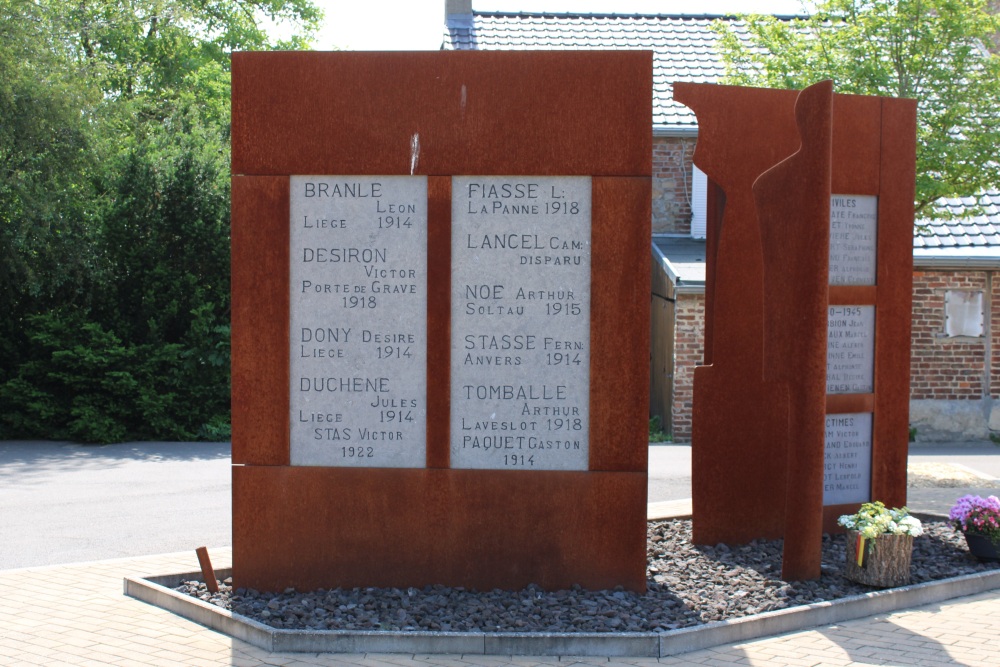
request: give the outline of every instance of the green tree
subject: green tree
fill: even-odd
[[[50,437],[92,442],[110,442],[125,439],[181,439],[225,437],[229,398],[229,203],[228,146],[223,128],[205,126],[194,109],[133,144],[110,168],[102,222],[89,239],[91,253],[103,267],[85,305],[55,300],[53,309],[28,310],[19,325],[25,344],[7,382],[0,382],[0,437]]]
[[[175,105],[194,102],[215,112],[215,122],[228,123],[229,77],[229,55],[237,50],[299,49],[309,47],[323,13],[309,0],[81,0],[70,4],[62,0],[41,0],[51,24],[60,25],[67,47],[94,78],[111,104],[106,105],[118,121],[107,125],[113,136],[141,135],[148,126],[172,115]],[[284,41],[271,38],[266,26],[283,24],[292,27],[292,36]]]
[[[222,438],[228,427],[229,379],[229,56],[232,51],[307,47],[321,14],[308,0],[0,0],[0,257],[0,438],[34,437],[106,442],[130,438]],[[295,35],[281,43],[271,38],[264,27],[289,23]]]
[[[309,0],[84,0],[68,3],[63,0],[38,0],[51,25],[57,26],[67,45],[80,61],[86,61],[100,76],[104,90],[109,95],[129,97],[148,92],[168,91],[178,86],[187,75],[209,62],[228,63],[229,54],[236,50],[301,49],[309,45],[323,13]],[[294,30],[292,37],[284,41],[273,40],[268,33],[267,24],[289,24]]]
[[[42,8],[28,0],[0,0],[0,258],[0,312],[5,313],[0,323],[0,362],[16,356],[14,334],[27,310],[44,310],[60,303],[84,303],[97,269],[90,234],[99,218],[93,173],[100,157],[92,151],[90,117],[102,98],[99,91],[90,87],[64,46],[48,27]],[[0,363],[0,382],[7,364]]]
[[[910,98],[918,99],[916,211],[925,216],[933,215],[932,203],[942,196],[969,196],[1000,185],[996,147],[1000,144],[1000,57],[986,49],[1000,28],[1000,19],[990,12],[987,0],[825,0],[811,17],[787,21],[765,16],[744,16],[744,24],[719,21],[714,26],[720,37],[720,51],[727,69],[726,83],[784,88],[801,88],[823,79],[833,79],[837,92]]]

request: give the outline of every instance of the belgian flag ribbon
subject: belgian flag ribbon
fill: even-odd
[[[860,533],[858,533],[856,543],[856,558],[858,567],[864,567],[865,547],[866,538]]]

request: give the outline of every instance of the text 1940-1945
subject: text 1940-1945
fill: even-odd
[[[827,394],[870,393],[874,391],[875,306],[869,305],[834,305],[828,307],[827,358]]]

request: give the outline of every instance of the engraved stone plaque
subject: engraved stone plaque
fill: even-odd
[[[292,465],[371,467],[423,467],[426,463],[426,308],[427,180],[421,176],[292,176],[290,183],[290,456]]]
[[[872,393],[874,389],[874,363],[875,307],[871,305],[859,306],[828,306],[827,394]]]
[[[452,255],[451,464],[453,468],[550,470],[584,470],[588,468],[590,329],[591,177],[462,177],[452,178]]]
[[[829,270],[829,281],[831,285],[875,285],[876,279],[877,221],[878,198],[874,196],[848,195],[831,195],[831,222]]]
[[[871,468],[872,413],[850,413],[848,414],[829,414],[826,418],[824,487],[823,504],[829,505],[870,502]]]

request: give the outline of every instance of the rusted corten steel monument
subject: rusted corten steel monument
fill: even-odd
[[[822,531],[834,529],[836,516],[872,499],[899,506],[906,502],[910,317],[916,101],[834,94],[828,81],[799,92],[683,83],[674,84],[674,97],[697,112],[699,136],[694,162],[710,177],[704,365],[695,370],[692,452],[695,543],[746,542],[756,538],[784,538],[783,578],[795,580],[819,577]]]
[[[265,589],[445,584],[479,588],[569,587],[644,589],[649,319],[649,274],[652,56],[649,52],[509,53],[288,53],[234,53],[232,70],[233,562],[235,585]],[[555,445],[586,452],[582,461],[554,469],[530,469],[534,459],[513,449],[504,455],[512,470],[457,465],[455,452],[456,420],[456,343],[467,343],[489,362],[533,367],[533,346],[552,363],[576,363],[586,341],[584,401],[560,412],[574,417],[551,424],[586,431],[586,439],[545,440],[517,437],[537,448]],[[323,289],[336,292],[351,261],[369,260],[378,274],[412,263],[398,289],[427,299],[398,323],[426,332],[425,339],[406,333],[407,348],[352,348],[357,336],[384,335],[376,326],[339,324],[332,315],[314,328],[290,325],[290,317],[327,317],[294,304],[299,297],[315,299],[313,279],[294,282],[289,272],[321,266],[331,276]],[[514,290],[500,288],[536,263],[566,261],[548,250],[559,243],[591,263],[582,287],[566,291],[575,302],[524,302],[543,313],[524,326],[547,326],[543,311],[583,317],[579,339],[565,342],[514,329],[508,339],[488,330],[454,340],[473,316],[454,310],[458,296],[513,305]],[[586,192],[590,218],[584,240],[559,241],[561,226],[480,238],[462,233],[460,248],[453,227],[475,218],[479,207],[458,208],[459,196],[541,197],[554,212],[576,215],[579,207],[559,204],[563,185]],[[290,210],[317,195],[377,198],[389,190],[427,193],[405,202],[376,203],[380,225],[398,227],[371,236],[424,233],[401,261],[393,247],[349,247],[342,240],[360,218],[301,215],[290,224]],[[378,457],[382,442],[359,441],[351,411],[291,410],[289,405],[319,392],[355,392],[351,400],[407,422],[388,434],[395,448],[420,455],[399,468],[390,461],[372,465],[357,457]],[[521,384],[489,379],[497,368],[470,367],[484,379],[467,393],[522,395],[542,423],[540,403],[564,401],[568,385],[531,378]],[[462,258],[515,248],[538,247],[489,285],[453,285]],[[337,342],[318,352],[351,360],[353,377],[301,377],[290,371],[290,358],[318,339]],[[370,305],[374,315],[408,304],[379,285],[379,296],[335,293],[322,305],[363,323]],[[376,377],[377,354],[405,354],[406,375]],[[322,421],[308,432],[326,440],[296,459],[298,421]],[[320,233],[328,240],[291,253],[297,238]],[[398,399],[386,392],[405,382],[425,389]],[[516,421],[490,423],[488,413],[474,428],[521,428]],[[489,345],[523,348],[513,356],[487,356]],[[514,210],[540,217],[541,204],[525,204]],[[322,463],[333,449],[351,465]],[[512,446],[508,435],[480,440]]]

